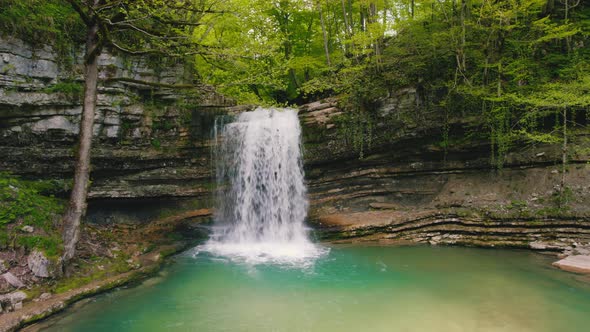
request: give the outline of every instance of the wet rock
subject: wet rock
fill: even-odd
[[[396,205],[391,203],[373,202],[374,203],[370,203],[369,206],[374,209],[388,210],[392,210],[397,208],[397,206]]]
[[[442,237],[443,236],[438,235],[430,238],[429,243],[431,245],[437,245],[441,243]]]
[[[590,255],[573,255],[575,256],[570,256],[558,261],[553,263],[553,265],[563,270],[571,272],[582,273],[590,273]]]
[[[20,288],[25,286],[24,283],[10,272],[7,272],[2,275],[2,276],[10,285],[16,288]]]
[[[533,241],[535,242],[531,242],[529,245],[531,249],[539,250],[543,250],[547,249],[548,245],[545,243],[541,241]]]

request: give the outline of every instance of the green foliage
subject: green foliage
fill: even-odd
[[[374,121],[369,113],[358,110],[356,111],[351,111],[339,116],[334,120],[337,125],[339,138],[344,141],[347,145],[350,148],[354,151],[359,153],[359,158],[363,160],[365,151],[371,149],[374,132],[373,133],[374,126]]]
[[[38,183],[23,181],[6,173],[0,173],[0,224],[6,224],[21,220],[26,224],[42,227],[50,227],[53,217],[62,212],[63,208],[62,202],[53,197],[43,195],[42,192],[49,192],[55,188],[51,182],[40,182]]]
[[[67,1],[63,0],[0,0],[0,32],[17,37],[35,45],[43,45],[50,43],[55,48],[59,55],[58,59],[62,65],[70,66],[73,61],[72,51],[84,38],[85,30],[79,16],[71,7]]]
[[[552,195],[552,199],[555,206],[560,209],[564,210],[568,210],[569,208],[569,203],[573,201],[574,195],[572,189],[566,186],[564,186],[561,190],[555,191]]]
[[[163,118],[163,117],[156,120],[154,120],[152,128],[155,130],[168,131],[177,127],[177,126],[174,121],[169,118]]]
[[[73,100],[78,100],[81,98],[83,91],[83,85],[81,82],[73,81],[63,81],[50,86],[43,91],[50,93],[60,93],[64,94]]]
[[[158,71],[182,60],[191,69],[184,72],[217,87],[220,92],[233,97],[240,103],[267,104],[283,104],[300,103],[332,95],[340,95],[346,113],[339,120],[342,138],[362,156],[374,137],[376,101],[390,92],[409,87],[417,89],[422,107],[428,111],[429,120],[444,123],[440,146],[447,152],[452,146],[451,120],[468,116],[479,119],[491,146],[491,164],[501,169],[509,152],[520,146],[564,142],[567,135],[563,130],[566,124],[575,125],[573,112],[590,112],[590,3],[582,1],[565,9],[563,1],[529,0],[512,1],[390,0],[305,1],[293,0],[242,0],[185,2],[191,10],[184,10],[173,3],[128,0],[107,2],[111,5],[101,9],[99,16],[105,20],[127,19],[113,23],[108,37],[129,50],[152,50],[146,60]],[[37,43],[53,40],[67,59],[69,49],[58,45],[77,45],[71,41],[82,41],[85,29],[78,15],[66,0],[0,0],[0,30]],[[63,81],[47,89],[77,98],[82,92],[82,86],[72,81]],[[154,130],[167,131],[178,125],[162,120],[154,122]],[[151,111],[155,120],[164,115],[165,105],[152,105]],[[160,140],[152,139],[152,146],[160,148]],[[191,121],[188,112],[182,124]],[[123,123],[124,133],[130,124]],[[131,67],[131,59],[123,58]]]
[[[56,258],[60,256],[62,248],[61,249],[62,240],[57,234],[52,236],[21,236],[16,239],[16,244],[28,250],[36,248],[41,249],[48,257],[52,258]]]
[[[156,149],[160,149],[161,147],[161,143],[160,139],[153,137],[155,138],[152,138],[150,142],[151,146],[155,148]]]
[[[225,93],[247,103],[283,103],[300,102],[340,94],[347,113],[339,119],[341,135],[351,147],[362,154],[371,141],[376,100],[397,89],[412,87],[418,89],[423,107],[444,124],[441,147],[446,151],[450,148],[450,119],[472,115],[480,119],[491,146],[491,164],[498,168],[503,168],[507,153],[524,144],[558,143],[563,141],[561,113],[564,107],[570,112],[588,109],[590,60],[590,48],[583,46],[590,43],[590,4],[583,3],[568,9],[568,18],[562,6],[548,6],[545,0],[501,1],[472,0],[464,2],[425,0],[412,2],[395,0],[330,2],[311,2],[287,0],[273,2],[233,0],[225,4],[233,16],[213,17],[199,28],[208,32],[201,42],[215,50],[213,57],[196,56],[197,70],[204,81],[217,85]],[[327,25],[321,26],[320,10]],[[547,122],[554,122],[553,128],[548,130]]]
[[[0,173],[0,247],[6,247],[11,246],[22,247],[28,250],[35,248],[43,250],[48,257],[57,258],[61,254],[62,246],[62,239],[55,220],[62,214],[65,202],[54,197],[52,194],[65,191],[70,184],[63,181],[26,181],[5,173]],[[30,234],[21,230],[25,226],[34,226],[35,233]]]

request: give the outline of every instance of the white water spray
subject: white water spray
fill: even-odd
[[[310,242],[304,223],[308,206],[302,166],[300,143],[301,130],[296,111],[288,109],[267,109],[259,108],[252,112],[241,113],[234,122],[217,124],[215,131],[215,157],[218,192],[215,221],[217,226],[210,240],[201,249],[220,255],[253,263],[275,262],[282,263],[305,264],[322,254],[323,250]]]

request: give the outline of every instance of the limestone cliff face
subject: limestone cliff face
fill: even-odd
[[[565,207],[556,205],[560,179],[561,148],[555,145],[524,145],[507,153],[503,170],[491,166],[487,128],[475,117],[444,119],[441,114],[427,110],[415,89],[404,89],[382,99],[371,110],[377,117],[370,119],[350,118],[335,98],[301,106],[300,115],[303,129],[305,165],[311,204],[310,221],[323,229],[326,238],[475,244],[492,246],[501,245],[553,249],[576,248],[590,243],[590,137],[587,126],[572,130],[566,181],[568,188]],[[160,214],[163,198],[187,198],[204,202],[199,206],[211,206],[209,197],[213,187],[211,169],[209,134],[216,114],[236,111],[232,102],[215,93],[210,87],[199,85],[184,89],[172,88],[182,82],[182,65],[155,66],[144,58],[126,58],[105,54],[101,58],[101,82],[95,128],[90,212],[102,220],[122,218],[131,210],[143,213],[138,219],[150,219]],[[80,112],[81,54],[73,55],[73,65],[66,69],[51,47],[36,48],[14,39],[2,39],[0,46],[0,170],[35,178],[71,179]],[[107,209],[121,211],[121,216],[114,215]],[[149,208],[157,210],[150,216]]]
[[[556,145],[540,145],[510,150],[506,157],[504,166],[500,171],[490,164],[491,149],[486,134],[487,130],[473,118],[451,119],[447,122],[422,108],[419,94],[414,89],[406,89],[381,100],[373,111],[378,115],[371,125],[364,124],[352,121],[344,122],[338,100],[330,99],[302,106],[300,110],[300,118],[303,124],[306,174],[311,202],[310,220],[324,230],[324,236],[338,239],[412,241],[431,243],[457,243],[492,246],[501,245],[509,246],[562,249],[590,244],[590,139],[587,126],[572,132],[566,176],[566,203],[560,208],[557,203],[561,173],[561,148]],[[448,148],[441,144],[445,130],[448,134]],[[366,142],[361,153],[359,145],[357,135]]]
[[[199,197],[210,192],[211,182],[208,142],[210,125],[216,113],[224,112],[233,102],[216,93],[210,86],[183,83],[184,69],[181,64],[155,64],[143,57],[125,57],[104,53],[100,58],[100,79],[97,111],[94,128],[95,142],[92,154],[92,182],[90,198],[114,197],[129,198],[164,197]],[[63,61],[50,46],[33,47],[19,40],[3,37],[0,41],[0,156],[0,170],[33,178],[71,178],[81,108],[82,82],[82,51],[71,55],[70,65],[65,66]]]

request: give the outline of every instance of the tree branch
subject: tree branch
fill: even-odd
[[[68,0],[68,1],[76,12],[79,14],[81,18],[87,26],[91,25],[92,23],[92,21],[89,15],[83,9],[79,3],[75,0]]]

